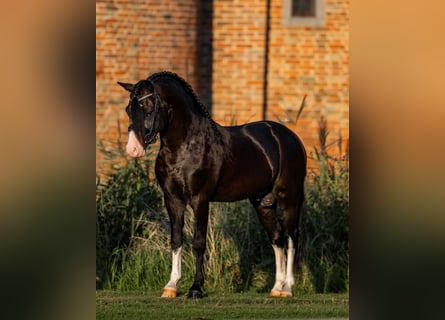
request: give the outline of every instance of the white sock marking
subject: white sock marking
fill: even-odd
[[[179,248],[172,252],[172,269],[170,279],[168,283],[165,287],[167,288],[167,287],[176,289],[176,287],[178,283],[181,278],[181,269],[182,251],[182,247],[179,247]]]
[[[279,247],[275,245],[272,245],[275,254],[276,270],[276,280],[274,286],[272,290],[275,291],[281,291],[285,281],[286,273],[286,258],[284,253],[284,249]]]
[[[289,287],[293,286],[295,281],[294,276],[294,265],[295,249],[293,241],[290,236],[288,239],[287,256],[286,278],[286,283]]]

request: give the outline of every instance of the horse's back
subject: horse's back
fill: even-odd
[[[278,153],[279,159],[275,157],[278,161],[286,159],[290,161],[301,162],[306,166],[306,152],[303,144],[300,138],[291,130],[282,124],[272,121],[258,121],[239,126],[229,127],[224,127],[231,133],[232,143],[240,143],[239,137],[246,136],[260,149],[265,153],[269,153],[273,155]]]
[[[304,178],[306,155],[303,145],[298,137],[286,127],[278,123],[270,121],[258,121],[239,126],[223,127],[226,133],[228,153],[220,172],[220,177],[215,195],[215,201],[234,201],[264,193],[269,192],[277,180],[283,180],[283,176],[288,180]]]
[[[304,179],[306,172],[306,164],[307,160],[306,151],[300,138],[291,130],[285,126],[279,123],[271,121],[261,121],[250,124],[256,129],[256,133],[260,136],[264,132],[268,130],[273,138],[273,143],[274,147],[269,150],[278,153],[277,162],[278,170],[279,170],[277,178],[281,175],[284,175],[290,178],[300,179]]]

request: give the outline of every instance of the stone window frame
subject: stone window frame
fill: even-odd
[[[285,26],[294,26],[315,27],[319,27],[324,26],[325,22],[325,7],[324,0],[315,0],[315,17],[292,16],[292,0],[283,0],[283,22]]]

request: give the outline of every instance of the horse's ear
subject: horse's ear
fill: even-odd
[[[117,82],[118,84],[128,91],[132,92],[133,88],[134,88],[134,84],[127,83]]]

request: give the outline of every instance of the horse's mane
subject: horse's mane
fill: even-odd
[[[181,84],[194,101],[194,102],[199,108],[200,113],[206,118],[210,120],[213,123],[210,113],[206,107],[200,100],[189,83],[181,77],[175,73],[168,71],[160,71],[162,72],[155,73],[148,77],[147,80],[151,81],[155,81],[160,78],[168,78],[176,80]]]

